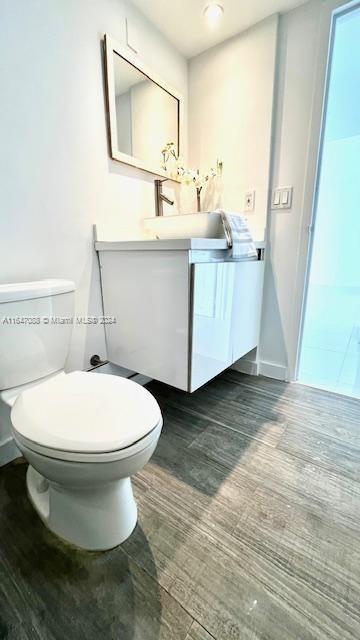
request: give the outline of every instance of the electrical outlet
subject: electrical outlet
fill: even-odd
[[[247,212],[253,212],[255,207],[255,191],[250,191],[245,193],[244,204],[244,211]]]

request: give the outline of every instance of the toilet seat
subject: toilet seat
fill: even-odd
[[[19,449],[32,451],[45,457],[53,459],[55,461],[59,461],[79,463],[105,463],[116,462],[134,456],[147,448],[153,441],[159,438],[162,427],[162,419],[157,426],[146,436],[132,445],[120,450],[102,453],[87,453],[71,452],[47,448],[32,441],[28,440],[15,431],[14,437]]]
[[[152,438],[157,437],[162,425],[161,411],[156,401],[148,391],[133,381],[115,376],[77,371],[69,374],[62,373],[25,391],[16,399],[11,413],[11,417],[15,438],[22,445],[45,456],[69,461],[86,462],[118,460],[129,456],[145,447]]]

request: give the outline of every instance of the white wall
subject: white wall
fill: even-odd
[[[280,378],[290,378],[294,377],[305,275],[307,251],[309,239],[307,227],[311,220],[317,152],[320,132],[321,110],[325,75],[331,12],[335,5],[340,3],[335,0],[310,0],[312,1],[282,16],[280,21],[278,70],[272,170],[272,188],[292,185],[294,189],[293,206],[291,210],[272,211],[269,217],[268,252],[269,259],[266,270],[260,356],[262,363],[262,372]]]
[[[307,226],[311,217],[325,75],[331,12],[340,2],[336,0],[313,0],[280,17],[276,43],[276,18],[271,18],[194,58],[189,66],[189,153],[191,163],[207,168],[219,154],[224,160],[224,207],[242,211],[244,191],[256,189],[256,210],[248,217],[253,234],[259,237],[267,217],[267,257],[261,337],[259,350],[260,370],[263,374],[285,379],[294,375],[304,286],[308,240]],[[293,185],[294,191],[292,210],[266,212],[269,190]],[[238,365],[245,370],[253,370],[251,362],[257,354],[251,354],[248,361]],[[215,202],[204,199],[204,209]],[[277,43],[276,75],[274,80],[274,65]]]
[[[213,196],[211,186],[203,196],[203,209],[221,206],[232,211],[243,211],[245,191],[256,190],[255,211],[247,215],[252,232],[257,239],[263,239],[266,223],[269,180],[272,117],[277,29],[278,16],[274,16],[194,58],[189,62],[189,153],[190,165],[206,170],[215,165],[217,157],[223,160],[223,202]]]
[[[105,32],[124,43],[126,15],[136,26],[141,57],[162,77],[186,96],[187,86],[187,63],[150,23],[130,5],[121,0],[2,0],[0,30],[0,79],[2,88],[0,106],[0,190],[1,198],[0,221],[0,283],[51,277],[73,278],[77,286],[77,315],[101,314],[101,304],[98,269],[92,245],[92,223],[98,223],[105,229],[115,229],[124,236],[137,234],[140,218],[154,214],[153,176],[109,159],[101,41]],[[68,369],[87,367],[90,354],[106,355],[102,328],[84,327],[75,328]]]

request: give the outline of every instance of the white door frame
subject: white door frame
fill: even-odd
[[[314,223],[318,198],[318,184],[320,175],[326,111],[335,31],[334,26],[337,17],[360,6],[360,0],[356,0],[346,3],[342,0],[325,0],[322,7],[319,30],[317,58],[311,120],[303,198],[301,232],[296,270],[295,291],[299,292],[294,305],[292,326],[291,349],[289,355],[288,372],[289,380],[293,382],[297,379],[306,305],[313,239],[312,231]]]

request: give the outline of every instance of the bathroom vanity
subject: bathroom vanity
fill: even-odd
[[[264,270],[264,242],[257,242],[258,260],[234,261],[230,258],[226,239],[189,238],[185,239],[123,241],[116,242],[96,241],[95,247],[99,254],[105,315],[114,317],[116,321],[105,326],[108,358],[112,362],[191,393],[221,372],[258,345]]]

